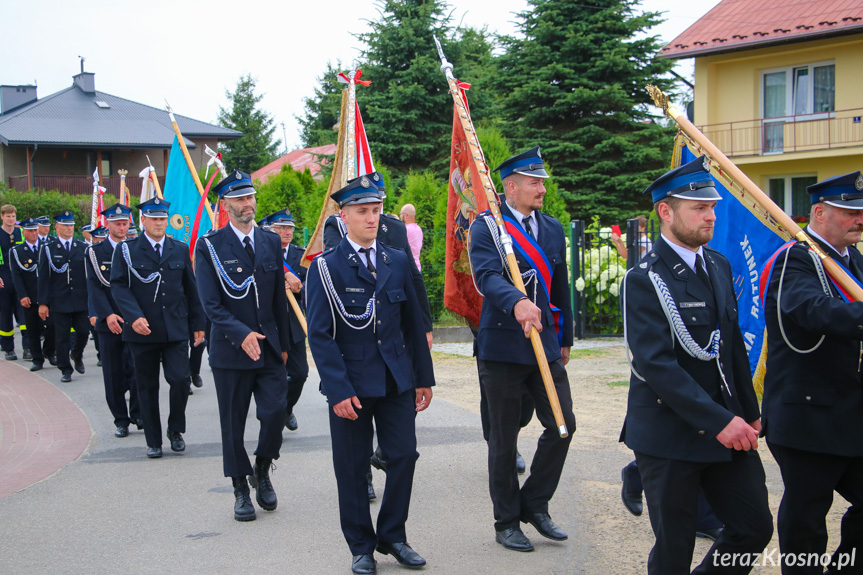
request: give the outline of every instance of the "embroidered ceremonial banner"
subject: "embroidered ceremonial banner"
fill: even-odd
[[[447,309],[464,317],[474,325],[478,325],[482,304],[482,298],[474,285],[468,253],[469,243],[469,228],[477,214],[489,209],[487,199],[481,188],[481,182],[458,116],[458,112],[454,105],[448,199],[447,206],[444,304]],[[460,83],[462,99],[467,103],[465,90],[470,86]]]
[[[201,196],[186,162],[178,141],[175,135],[170,154],[163,193],[165,199],[171,204],[169,210],[169,220],[166,232],[175,239],[182,241],[190,246],[190,257],[194,248],[197,238],[207,233],[212,227],[212,223],[209,217],[202,217],[205,212],[206,195]]]
[[[731,264],[735,293],[738,303],[738,320],[744,338],[756,389],[759,394],[763,386],[763,372],[756,372],[762,352],[766,348],[764,307],[762,302],[760,276],[766,262],[785,241],[767,227],[738,199],[728,189],[725,184],[726,180],[711,167],[711,177],[715,180],[716,188],[723,198],[715,207],[716,223],[713,238],[708,245],[723,254]],[[675,141],[674,168],[700,156],[679,134]]]

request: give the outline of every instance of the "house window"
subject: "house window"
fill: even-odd
[[[762,149],[765,154],[782,153],[784,149],[785,122],[789,122],[820,119],[824,118],[824,114],[835,111],[835,64],[830,61],[806,65],[762,71],[762,92],[763,144]]]
[[[102,177],[106,177],[111,175],[112,160],[112,156],[111,152],[103,151],[101,155],[101,173]]]
[[[795,176],[778,176],[768,178],[768,189],[771,199],[783,210],[798,221],[804,221],[808,218],[811,204],[810,197],[806,190],[807,187],[817,182],[817,175],[797,175]]]

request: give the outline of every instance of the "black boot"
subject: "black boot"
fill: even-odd
[[[276,509],[277,505],[277,498],[269,476],[269,471],[272,464],[272,459],[260,457],[255,458],[254,474],[249,476],[249,480],[251,484],[256,490],[256,499],[259,505],[265,510],[271,511]]]
[[[256,513],[250,497],[250,490],[247,480],[243,477],[239,478],[232,478],[235,498],[234,515],[235,520],[240,521],[251,521],[256,519]]]

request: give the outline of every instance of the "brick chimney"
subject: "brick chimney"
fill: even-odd
[[[82,72],[73,77],[74,83],[73,85],[80,89],[83,93],[91,94],[95,93],[95,86],[94,73]]]

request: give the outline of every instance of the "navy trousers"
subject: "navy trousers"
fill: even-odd
[[[135,383],[131,353],[127,345],[122,340],[122,335],[108,332],[101,332],[98,340],[103,364],[102,369],[106,400],[108,406],[114,418],[114,424],[118,427],[128,427],[131,419],[138,419],[140,415],[137,387]],[[129,391],[129,406],[127,407],[125,395]]]
[[[181,433],[186,431],[185,409],[187,404],[190,381],[187,340],[165,343],[147,343],[127,342],[132,355],[135,371],[139,405],[145,428],[145,437],[148,447],[162,447],[162,430],[159,406],[160,362],[164,370],[165,378],[170,387],[169,404],[168,429]]]

